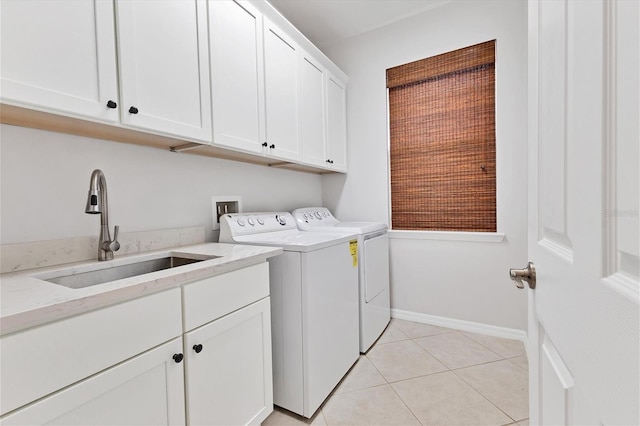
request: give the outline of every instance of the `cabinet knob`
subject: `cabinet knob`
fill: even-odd
[[[263,147],[267,147],[268,145],[268,143],[267,142],[263,142],[262,145]]]
[[[111,100],[110,99],[107,103],[107,107],[111,109],[113,109],[117,108],[117,103]]]
[[[129,113],[133,114],[137,114],[139,112],[138,108],[134,107],[136,106],[131,106],[129,109]]]
[[[275,149],[276,145],[275,147],[275,144],[272,144],[268,147],[271,149]]]
[[[197,353],[200,353],[202,351],[203,347],[203,345],[201,344],[197,344],[193,346],[193,350]]]
[[[184,356],[182,353],[178,353],[173,355],[173,359],[176,363],[180,363],[183,360]]]

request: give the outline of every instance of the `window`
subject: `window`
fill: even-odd
[[[496,232],[495,105],[495,40],[440,55],[387,69],[387,84],[389,100],[389,113],[392,229],[407,230]]]

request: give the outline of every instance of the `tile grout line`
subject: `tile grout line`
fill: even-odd
[[[456,367],[450,367],[445,364],[445,362],[425,348],[417,342],[415,343],[440,362],[451,371],[454,371],[466,368],[489,364],[496,362],[505,361],[509,361],[517,367],[524,371],[528,371],[528,369],[524,369],[512,362],[511,360],[526,355],[518,355],[511,357],[506,357],[500,354],[486,346],[467,336],[458,331],[453,332],[458,333],[476,343],[480,345],[492,353],[501,358],[502,359],[477,363],[466,366]],[[416,338],[410,340],[420,339],[431,336],[427,336]]]
[[[460,330],[458,330],[459,333],[470,339],[491,351],[497,354],[505,359],[508,359],[526,355],[526,349],[524,354],[518,355],[511,357],[507,357],[503,355],[498,353],[494,350],[490,348],[486,345],[482,343],[470,336],[465,335],[464,333],[478,334],[480,333],[476,333]],[[515,339],[509,339],[493,336],[488,336],[490,337],[498,339],[511,340],[513,340],[518,341]]]
[[[445,331],[424,336],[410,337],[398,327],[390,323],[389,326],[392,326],[406,338],[387,342],[376,342],[365,354],[361,354],[373,367],[377,373],[381,376],[385,383],[346,391],[340,394],[345,394],[368,389],[384,386],[389,386],[400,399],[405,407],[409,410],[419,424],[422,424],[413,411],[407,404],[405,400],[401,397],[393,386],[393,384],[447,372],[451,372],[464,383],[472,389],[508,418],[512,420],[510,424],[528,419],[515,420],[480,391],[455,372],[456,371],[477,366],[485,365],[498,362],[508,361],[512,364],[515,364],[509,360],[525,355],[518,355],[510,357],[506,357],[487,346],[464,334],[459,330],[452,329],[449,331]],[[403,379],[399,380],[391,381],[385,377],[373,361],[367,355],[374,347],[387,345],[393,343],[406,342],[408,339],[417,345],[426,353],[431,356],[443,366],[445,370]],[[479,345],[501,359],[454,368],[451,368],[435,355],[414,340],[452,333],[455,333]],[[322,418],[327,426],[330,426],[324,413],[324,407],[335,394],[333,391],[320,408]]]
[[[439,361],[442,364],[451,372],[492,405],[510,419],[513,421],[510,423],[518,422],[509,415],[486,396],[478,389],[477,389],[469,383],[462,377],[455,372],[462,369],[467,368],[499,362],[507,360],[504,356],[493,351],[480,343],[469,337],[459,333],[459,334],[480,345],[498,356],[503,359],[477,364],[465,367],[461,367],[453,369],[448,367],[446,364],[415,341],[414,342],[429,354]],[[457,331],[453,331],[457,333]]]
[[[401,395],[399,395],[395,388],[389,383],[388,385],[392,390],[398,397],[403,404],[409,411],[414,417],[418,423],[419,424],[424,426],[424,425],[413,411],[408,405],[406,401],[403,399]],[[408,379],[406,380],[410,380],[412,379]]]
[[[510,419],[512,419],[512,423],[517,421],[503,410],[495,403],[482,393],[479,389],[475,388],[472,384],[468,382],[462,377],[456,373],[457,370],[461,370],[462,369],[458,369],[456,370],[452,370],[453,374],[465,383],[496,408]],[[493,361],[496,362],[501,362],[499,361]],[[485,364],[480,364],[483,365]],[[467,368],[469,367],[464,367]],[[511,423],[506,423],[509,424]]]

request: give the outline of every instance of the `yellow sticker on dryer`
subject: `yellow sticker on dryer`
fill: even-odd
[[[352,240],[349,245],[350,251],[353,261],[353,267],[357,267],[358,265],[358,244],[357,240]]]

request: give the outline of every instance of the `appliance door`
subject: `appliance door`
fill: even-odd
[[[385,231],[384,233],[365,236],[364,245],[360,258],[363,263],[363,276],[364,284],[365,302],[368,303],[372,300],[389,286],[389,257],[388,236]]]

